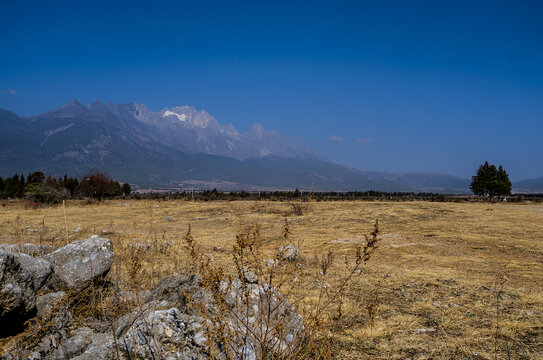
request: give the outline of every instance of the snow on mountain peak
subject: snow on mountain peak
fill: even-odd
[[[187,119],[188,118],[186,114],[180,114],[173,112],[169,110],[167,110],[163,113],[162,117],[172,116],[176,116],[178,119],[179,120],[185,122]]]
[[[184,105],[186,106],[177,106],[169,109],[167,108],[163,109],[160,113],[162,118],[166,118],[174,116],[186,126],[205,129],[210,126],[215,127],[220,124],[208,113],[204,110],[199,111],[195,108],[190,106]]]

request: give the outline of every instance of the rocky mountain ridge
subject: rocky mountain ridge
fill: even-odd
[[[111,103],[105,104],[97,100],[86,107],[77,100],[73,100],[60,108],[51,112],[33,117],[28,120],[38,122],[48,118],[80,118],[92,121],[107,119],[112,123],[116,122],[126,126],[130,122],[148,125],[146,132],[146,138],[187,153],[204,153],[214,155],[225,156],[240,160],[269,156],[276,156],[286,158],[307,158],[325,160],[323,156],[312,150],[297,144],[283,137],[273,130],[265,130],[261,124],[257,123],[245,133],[239,133],[232,124],[222,125],[205,110],[199,110],[188,105],[162,109],[158,112],[148,109],[144,104],[132,103],[121,105]],[[134,133],[135,136],[143,136],[139,133]]]
[[[133,103],[119,105],[97,101],[86,106],[75,100],[57,109],[25,119],[7,110],[0,110],[0,176],[10,176],[15,173],[39,171],[52,174],[81,176],[91,169],[98,169],[121,181],[148,188],[177,189],[192,187],[197,184],[204,188],[223,184],[221,190],[237,190],[245,188],[278,189],[305,189],[342,191],[362,190],[462,193],[469,193],[469,180],[448,175],[431,173],[397,174],[363,171],[329,162],[317,152],[294,143],[272,130],[266,130],[258,123],[245,133],[240,133],[231,125],[222,125],[206,111],[187,106],[180,106],[153,111],[141,104]]]

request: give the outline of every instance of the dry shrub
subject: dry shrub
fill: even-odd
[[[312,204],[308,202],[292,202],[294,203],[290,203],[291,208],[288,214],[291,215],[301,216],[306,214],[310,212],[312,209]]]
[[[185,238],[186,248],[202,276],[204,287],[211,296],[214,307],[193,301],[191,306],[206,320],[204,324],[208,347],[207,355],[213,358],[221,352],[226,354],[228,359],[242,359],[248,357],[246,345],[249,338],[256,347],[255,355],[259,359],[332,359],[331,339],[328,331],[342,315],[342,305],[348,285],[361,273],[360,269],[372,256],[377,248],[379,228],[376,221],[374,232],[367,237],[365,246],[356,245],[351,258],[344,258],[349,271],[331,286],[330,272],[336,255],[330,251],[318,261],[320,271],[312,271],[310,263],[273,261],[265,259],[262,243],[260,226],[254,225],[243,227],[236,237],[232,258],[236,271],[236,278],[227,275],[222,267],[214,265],[212,261],[199,253],[189,229]],[[298,311],[303,317],[303,331],[296,332],[289,343],[281,340],[291,331]],[[307,294],[302,289],[314,283],[319,290],[316,302],[306,302]],[[281,241],[286,244],[290,231],[289,222],[286,218]],[[233,307],[232,299],[229,295],[234,288],[238,293]],[[278,310],[292,307],[296,311],[286,312],[281,316]],[[330,316],[332,309],[337,307],[338,316]]]

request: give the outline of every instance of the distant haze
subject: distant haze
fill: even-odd
[[[411,2],[397,1],[359,2],[233,3],[181,2],[34,2],[1,1],[0,12],[0,107],[28,117],[55,109],[75,98],[88,105],[97,99],[118,104],[144,103],[155,112],[184,103],[206,110],[224,124],[230,124],[243,134],[256,123],[275,130],[301,148],[313,149],[335,163],[352,166],[365,171],[411,172],[432,171],[469,178],[484,160],[504,166],[514,180],[542,177],[543,127],[543,2]]]

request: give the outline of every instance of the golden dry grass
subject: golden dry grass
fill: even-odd
[[[469,203],[391,202],[313,202],[303,216],[290,215],[290,241],[300,246],[307,267],[320,267],[317,259],[331,250],[334,254],[330,285],[348,271],[342,259],[352,255],[354,245],[363,241],[362,235],[372,232],[375,219],[379,219],[383,236],[378,252],[350,284],[341,304],[341,317],[330,322],[329,328],[333,353],[337,359],[543,359],[543,205],[525,205]],[[20,202],[8,202],[6,208],[0,208],[0,242],[64,243],[104,231],[114,244],[116,259],[109,276],[128,287],[133,243],[152,244],[152,251],[140,251],[142,265],[140,277],[141,286],[151,288],[165,275],[186,270],[190,265],[182,240],[190,222],[192,234],[203,252],[228,271],[233,271],[231,251],[240,228],[245,225],[260,224],[265,255],[272,258],[281,242],[285,214],[291,211],[291,204],[278,202],[228,202],[142,201],[109,201],[87,205],[81,202],[69,202],[66,207],[68,233],[66,238],[64,213],[62,206],[31,210]],[[315,284],[304,283],[299,291],[307,304],[315,302],[318,291]],[[336,306],[330,312],[330,319],[338,312]]]

